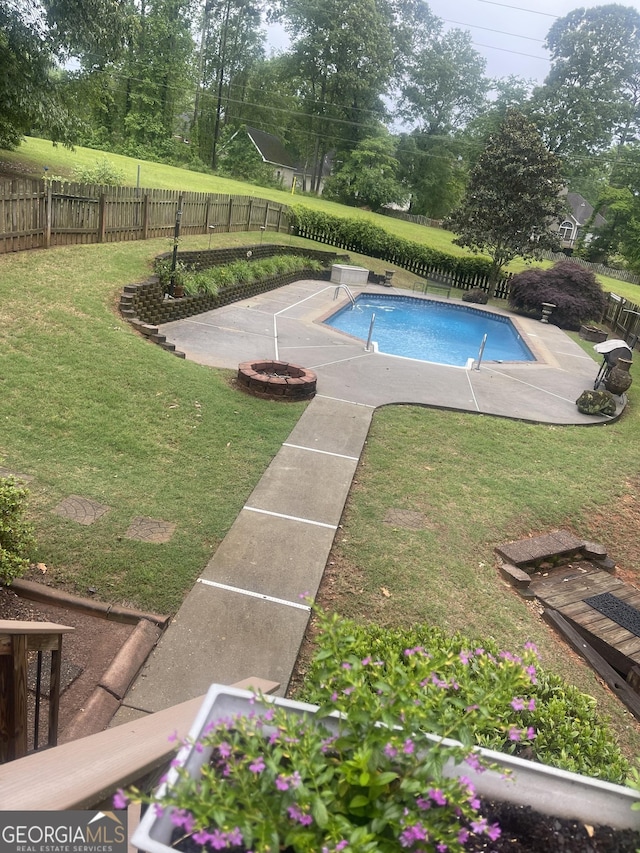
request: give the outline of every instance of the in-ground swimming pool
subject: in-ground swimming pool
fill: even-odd
[[[356,306],[348,305],[326,320],[327,325],[366,341],[368,336],[372,313],[376,313],[372,339],[377,343],[379,352],[421,360],[457,366],[465,366],[470,358],[476,359],[485,333],[487,337],[483,360],[498,361],[536,361],[534,357],[509,318],[467,306],[405,296],[360,294],[356,300]]]

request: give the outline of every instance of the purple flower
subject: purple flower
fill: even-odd
[[[516,711],[520,711],[524,710],[525,704],[523,699],[519,697],[515,697],[510,703],[512,708]]]
[[[236,826],[234,829],[227,833],[227,837],[228,843],[232,846],[240,846],[243,841],[243,837],[240,829]]]
[[[258,756],[258,758],[253,761],[249,766],[249,770],[253,773],[258,774],[262,772],[265,768],[265,764],[262,756]]]
[[[362,665],[365,666],[369,665],[372,661],[372,659],[369,655],[368,657],[363,658],[361,662]]]
[[[232,748],[230,744],[226,742],[222,742],[222,743],[218,745],[218,751],[221,757],[225,759],[229,758],[232,752]]]
[[[448,849],[448,845],[442,842],[437,844],[436,849],[437,853],[445,853]]]
[[[460,844],[465,844],[469,837],[469,831],[465,828],[461,828],[458,833],[458,840]]]
[[[170,742],[174,742],[178,740],[178,735],[177,730],[174,730],[168,737],[168,741]]]
[[[389,758],[393,758],[397,756],[398,752],[396,748],[390,743],[387,743],[383,749],[384,754]]]
[[[509,740],[516,742],[521,740],[522,733],[520,729],[513,727],[509,730]]]
[[[538,649],[535,643],[528,641],[524,646],[525,650],[532,651],[533,653],[537,655],[539,654]]]
[[[403,748],[403,752],[406,754],[413,754],[415,747],[413,741],[409,738],[407,738],[404,743]]]
[[[128,807],[129,801],[122,789],[118,789],[113,797],[113,804],[114,808],[118,810],[125,809]]]
[[[420,810],[427,810],[431,808],[431,804],[429,800],[422,797],[417,797],[416,804]]]
[[[427,836],[426,831],[422,824],[418,822],[419,823],[406,827],[400,835],[400,842],[403,847],[411,847],[415,842],[427,840]]]
[[[527,731],[523,733],[526,740],[533,740],[536,736],[536,732],[534,728],[533,727],[529,727],[525,730]]]
[[[525,671],[529,676],[532,684],[537,684],[536,671],[536,666],[531,665],[526,667]]]
[[[447,805],[447,801],[446,797],[443,792],[439,789],[435,789],[431,788],[428,793],[430,798],[438,805],[443,806]]]
[[[479,834],[483,834],[487,826],[487,819],[483,817],[475,821],[471,821],[471,828],[474,833]]]
[[[352,669],[352,665],[348,662],[343,662],[341,665],[342,668],[346,670],[350,670]]]
[[[290,785],[294,788],[298,788],[302,781],[299,771],[296,770],[289,778]]]
[[[215,850],[219,850],[227,848],[228,844],[228,838],[226,834],[218,829],[214,829],[213,833],[208,833],[208,839],[207,839],[201,843],[205,843],[208,840],[211,846]],[[196,840],[195,835],[193,840]]]
[[[468,664],[471,658],[471,654],[466,651],[462,651],[459,653],[459,657],[463,664],[466,665]]]
[[[280,791],[285,791],[289,789],[289,783],[286,778],[281,774],[275,779],[275,784],[276,788]]]
[[[486,830],[486,835],[493,841],[497,840],[501,834],[501,830],[500,826],[496,823],[490,825]]]
[[[288,807],[287,812],[291,820],[293,820],[303,825],[310,825],[313,821],[312,815],[302,812],[295,804]]]
[[[528,703],[527,707],[529,711],[534,711],[536,707],[536,702],[535,698],[531,698]]]
[[[472,753],[465,757],[465,761],[471,768],[477,772],[483,772],[485,768],[483,768],[476,754]]]
[[[347,847],[349,842],[345,839],[344,839],[339,842],[336,845],[335,849],[338,853]]]

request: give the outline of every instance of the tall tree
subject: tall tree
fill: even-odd
[[[201,159],[215,167],[221,134],[226,124],[237,125],[241,124],[242,103],[254,101],[247,89],[252,68],[264,58],[265,35],[261,28],[261,12],[259,3],[248,0],[205,0],[201,15],[197,71],[197,85],[194,105],[191,135],[196,141]]]
[[[317,0],[312,5],[300,0],[282,0],[279,15],[293,41],[288,56],[290,74],[298,81],[301,116],[305,130],[313,140],[314,172],[312,186],[317,191],[321,176],[320,167],[331,148],[349,150],[368,134],[385,111],[381,96],[388,88],[392,70],[393,48],[388,19],[372,0]]]
[[[472,46],[470,33],[453,28],[450,32],[436,34],[408,60],[401,95],[401,115],[421,131],[429,135],[444,135],[463,128],[469,121],[482,112],[490,83],[485,74],[486,61]]]
[[[517,256],[535,257],[541,249],[555,246],[556,241],[549,228],[564,211],[560,193],[564,183],[559,158],[547,150],[535,126],[516,110],[508,110],[504,121],[498,132],[491,137],[488,144],[471,173],[465,196],[460,205],[450,218],[450,227],[457,235],[455,242],[476,252],[486,252],[492,259],[491,279],[496,281],[505,265]]]
[[[125,0],[43,0],[39,3],[5,0],[0,6],[0,147],[15,147],[22,136],[36,128],[44,128],[53,140],[69,142],[78,137],[79,123],[70,111],[59,76],[52,72],[69,57],[96,56],[111,58],[118,52],[124,34],[126,18]]]
[[[640,115],[640,11],[618,4],[611,4],[585,9],[576,9],[554,23],[547,36],[546,45],[551,54],[551,70],[543,85],[534,93],[534,108],[538,123],[550,148],[557,153],[571,156],[588,154],[608,149],[613,142],[624,144],[637,132]]]

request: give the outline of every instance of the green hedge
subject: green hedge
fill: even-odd
[[[354,218],[343,218],[310,209],[300,205],[294,205],[288,210],[290,224],[296,228],[299,235],[390,262],[396,265],[425,276],[434,269],[464,279],[488,278],[491,266],[490,260],[481,257],[469,256],[460,257],[448,254],[388,233],[381,227],[367,220]]]

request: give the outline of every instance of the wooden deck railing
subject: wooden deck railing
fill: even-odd
[[[168,740],[175,731],[180,741],[186,734],[204,697],[200,697],[92,735],[32,754],[0,766],[0,808],[5,811],[88,809],[110,805],[112,796],[118,789],[136,783],[168,764],[176,750],[176,744]],[[258,689],[265,693],[274,693],[279,687],[279,683],[254,677],[235,684],[236,687]]]

